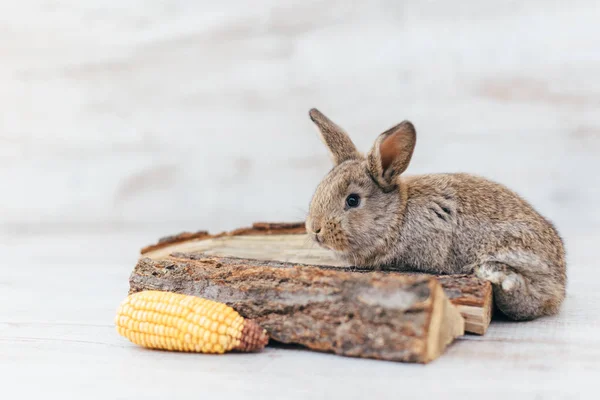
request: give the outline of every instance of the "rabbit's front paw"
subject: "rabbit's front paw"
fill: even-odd
[[[501,287],[503,291],[508,292],[512,291],[514,288],[523,283],[523,278],[518,274],[511,271],[505,266],[501,264],[497,265],[493,264],[484,264],[475,268],[474,271],[475,275],[481,279],[489,281],[493,284]]]

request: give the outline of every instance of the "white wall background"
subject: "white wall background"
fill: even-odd
[[[600,7],[597,1],[512,1],[508,2],[384,1],[355,2],[341,1],[122,1],[100,2],[40,1],[0,2],[0,234],[7,235],[144,231],[156,235],[196,229],[222,230],[245,225],[256,220],[298,220],[304,216],[312,192],[331,164],[306,113],[315,105],[349,131],[360,147],[366,151],[377,134],[404,118],[415,122],[420,137],[409,173],[463,171],[489,176],[514,188],[546,214],[570,238],[600,229],[600,159]]]

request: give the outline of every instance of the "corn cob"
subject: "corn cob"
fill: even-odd
[[[120,305],[115,320],[117,331],[134,343],[149,348],[176,351],[211,353],[222,353],[233,350],[242,351],[256,351],[264,348],[268,341],[267,333],[253,321],[245,319],[228,305],[197,297],[158,291],[142,291],[128,296]]]

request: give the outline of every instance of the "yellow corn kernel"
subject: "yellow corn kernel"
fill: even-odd
[[[119,307],[115,320],[118,333],[136,344],[149,348],[166,350],[187,351],[210,353],[224,353],[232,350],[253,351],[262,349],[268,341],[267,333],[252,321],[246,320],[230,307],[225,304],[197,297],[158,291],[143,291],[128,296]]]

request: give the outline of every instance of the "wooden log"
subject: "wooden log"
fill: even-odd
[[[436,276],[444,291],[454,306],[456,306],[465,320],[465,331],[476,334],[483,335],[485,334],[491,322],[493,306],[493,291],[490,282],[482,280],[472,275],[440,275]]]
[[[449,301],[437,280],[431,276],[376,273],[364,274],[277,262],[183,253],[176,253],[164,259],[141,258],[130,277],[130,292],[145,290],[162,290],[194,295],[226,303],[245,317],[251,318],[268,331],[271,338],[280,342],[300,344],[314,350],[332,352],[343,355],[398,361],[425,363],[437,358],[454,339],[464,333],[464,321],[459,312]]]
[[[247,258],[296,263],[325,267],[336,267],[347,272],[371,272],[343,264],[333,256],[332,252],[314,245],[306,235],[303,221],[296,223],[256,223],[251,227],[213,235],[205,231],[193,233],[184,233],[164,238],[157,243],[142,249],[142,256],[158,260],[167,258],[172,252],[201,252],[212,255]],[[437,277],[450,300],[459,310],[465,321],[465,328],[467,332],[483,335],[491,322],[493,304],[491,285],[487,282],[468,275],[451,275]]]

